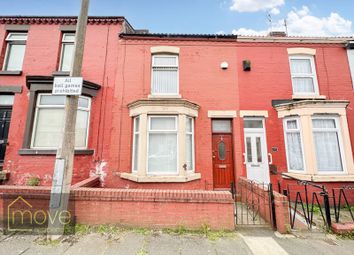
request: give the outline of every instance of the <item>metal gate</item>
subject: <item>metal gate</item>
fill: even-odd
[[[236,225],[269,226],[276,229],[275,211],[274,198],[272,184],[264,183],[260,183],[242,178],[240,178],[239,182],[235,185],[233,182],[231,185],[231,192],[235,201],[235,221]]]

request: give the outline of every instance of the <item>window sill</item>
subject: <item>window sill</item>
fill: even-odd
[[[200,173],[194,173],[188,174],[185,176],[140,176],[134,173],[121,173],[120,177],[124,179],[130,180],[135,182],[144,183],[179,183],[188,182],[202,178]]]
[[[54,71],[52,74],[52,76],[70,76],[70,72],[66,71]]]
[[[306,181],[319,182],[353,182],[354,180],[354,175],[343,174],[333,175],[313,175],[309,174],[291,173],[286,173],[286,175],[302,180]],[[285,179],[289,179],[289,178],[285,176],[281,176]]]
[[[22,71],[8,71],[2,70],[1,72],[0,70],[0,75],[6,76],[4,75],[11,76],[20,76],[22,73]]]
[[[161,99],[166,98],[182,98],[182,96],[180,94],[176,95],[153,95],[149,94],[148,97],[149,99],[153,99],[158,98],[158,99],[163,98]]]
[[[19,151],[19,155],[56,155],[57,151],[58,150],[52,149],[20,149]],[[76,150],[75,151],[75,155],[92,155],[94,154],[94,150],[92,149],[78,149]]]
[[[325,100],[326,98],[326,96],[320,95],[292,95],[292,99],[314,99]]]

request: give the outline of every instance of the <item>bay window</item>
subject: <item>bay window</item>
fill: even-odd
[[[130,173],[125,172],[120,175],[121,178],[139,182],[186,182],[200,179],[200,173],[195,172],[195,161],[194,126],[195,119],[198,115],[199,106],[186,100],[167,98],[158,100],[152,99],[144,99],[138,100],[129,104],[130,116],[133,117],[132,138],[132,160]]]
[[[285,147],[286,151],[288,171],[287,175],[304,180],[309,181],[327,182],[340,181],[346,182],[354,181],[354,165],[347,116],[347,107],[350,101],[340,100],[302,100],[286,103],[275,104],[279,119],[283,117]]]
[[[342,159],[341,152],[342,151],[339,137],[340,135],[337,118],[327,117],[313,117],[312,121],[314,142],[315,146],[316,155],[316,159],[318,171],[323,173],[337,171],[343,171]]]
[[[56,149],[59,145],[61,138],[63,129],[65,108],[65,96],[46,94],[38,94],[34,120],[31,147],[37,149]],[[80,96],[78,106],[75,136],[75,147],[78,148],[83,149],[87,148],[87,143],[89,122],[91,102],[89,97]]]
[[[162,55],[158,54],[152,56],[152,76],[151,95],[178,95],[179,91],[178,70],[178,55]]]
[[[134,119],[133,130],[133,154],[132,167],[132,171],[135,172],[137,171],[138,167],[138,157],[139,139],[139,117],[135,117]]]
[[[304,165],[303,150],[301,134],[299,119],[297,118],[290,118],[284,120],[284,126],[285,140],[286,150],[287,162],[289,171],[304,171]]]
[[[3,65],[3,70],[6,71],[21,71],[25,52],[27,37],[27,33],[21,32],[16,33],[12,32],[7,35],[6,40],[7,43],[5,57]]]

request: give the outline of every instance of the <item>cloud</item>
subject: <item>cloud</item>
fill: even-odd
[[[232,0],[232,5],[230,6],[230,10],[240,12],[254,12],[267,10],[271,10],[282,5],[284,5],[284,0]],[[276,12],[276,10],[273,11]]]
[[[295,8],[288,13],[286,19],[288,30],[288,34],[292,36],[344,36],[353,35],[352,26],[352,21],[347,20],[342,17],[337,13],[333,12],[327,17],[317,17],[312,15],[309,8],[307,6],[303,6],[300,10]],[[266,35],[269,31],[269,29],[265,30],[258,30],[260,31],[244,28],[236,29],[232,31],[234,34],[249,35]],[[284,20],[280,19],[273,22],[272,29],[274,31],[285,31]]]
[[[277,8],[272,8],[270,11],[271,14],[276,15],[280,14],[280,10]]]

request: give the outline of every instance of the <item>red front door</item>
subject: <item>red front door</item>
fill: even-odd
[[[234,179],[234,173],[233,175],[234,169],[233,163],[232,140],[232,134],[213,134],[212,138],[213,168],[213,177],[214,189],[230,189],[230,184]]]

